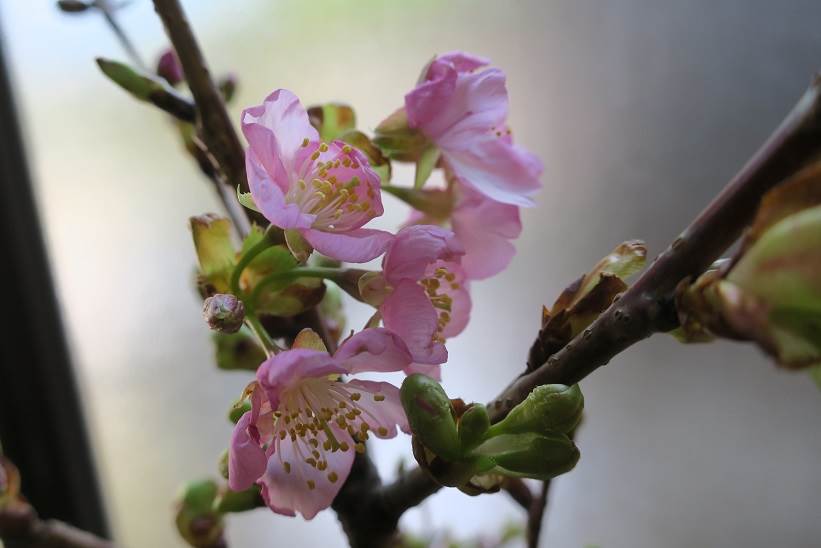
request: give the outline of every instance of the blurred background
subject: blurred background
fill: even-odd
[[[653,255],[661,251],[760,145],[793,104],[821,64],[821,5],[815,0],[768,1],[578,0],[486,1],[194,0],[184,2],[215,74],[235,71],[240,85],[232,116],[279,86],[293,90],[307,104],[335,100],[354,105],[361,129],[369,131],[398,105],[432,54],[458,48],[487,56],[508,73],[512,124],[519,142],[539,155],[546,166],[538,207],[523,212],[524,230],[513,265],[498,277],[473,285],[474,313],[466,332],[449,344],[451,361],[443,371],[446,389],[469,400],[486,401],[523,368],[526,352],[537,330],[541,306],[618,243],[629,238],[645,238]],[[136,103],[100,75],[92,60],[97,55],[127,60],[101,17],[61,15],[50,1],[0,0],[2,38],[9,58],[43,226],[113,532],[123,546],[182,546],[173,528],[171,502],[181,481],[216,475],[215,463],[231,432],[225,413],[251,375],[217,372],[192,282],[194,259],[187,217],[219,208],[211,189],[184,154],[164,114]],[[754,348],[742,345],[680,346],[671,338],[659,336],[627,351],[583,382],[588,418],[577,439],[583,456],[577,468],[553,484],[542,545],[554,547],[811,547],[821,541],[820,392],[806,375],[779,372]],[[523,512],[503,495],[472,498],[448,489],[406,514],[400,525],[415,532],[448,529],[459,537],[496,534],[507,522],[524,520]],[[311,524],[259,510],[228,519],[231,546],[342,546],[345,542],[332,512],[321,513]],[[149,0],[136,0],[120,14],[121,22],[151,64],[167,43]],[[412,460],[407,436],[372,446],[383,475],[391,476],[401,459]],[[388,195],[381,227],[395,227],[408,212]],[[361,326],[370,313],[364,306],[349,302],[350,325]],[[407,182],[412,173],[398,169],[398,183]]]

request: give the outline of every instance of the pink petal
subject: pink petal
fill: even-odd
[[[417,280],[421,279],[428,265],[437,260],[451,260],[460,256],[464,253],[464,249],[451,231],[437,226],[429,225],[413,225],[401,229],[386,253],[383,262],[383,268],[386,278],[390,283],[395,284],[404,279]]]
[[[416,373],[425,375],[434,379],[434,380],[441,381],[441,364],[425,364],[413,363],[404,369],[405,375],[411,375]]]
[[[271,408],[276,409],[279,405],[279,394],[305,377],[321,377],[333,374],[340,374],[345,373],[345,369],[339,365],[328,353],[309,349],[299,348],[282,352],[267,359],[257,371],[257,379],[261,387],[270,401]]]
[[[367,381],[354,379],[347,382],[345,387],[354,388],[363,393],[362,397],[356,403],[356,407],[364,412],[360,417],[367,422],[373,435],[383,439],[391,438],[397,435],[396,424],[403,432],[410,433],[406,416],[400,401],[399,389],[387,382],[381,382]],[[379,428],[385,429],[381,434]]]
[[[400,371],[411,363],[412,358],[406,345],[398,335],[384,328],[370,328],[362,331],[352,336],[341,344],[334,356],[349,373],[355,373],[371,371],[385,372]]]
[[[439,65],[434,61],[431,65],[437,78],[419,84],[405,96],[405,105],[409,127],[418,128],[430,138],[435,140],[436,135],[426,129],[436,125],[437,119],[447,107],[456,88],[457,72],[454,68],[445,64]],[[455,123],[455,119],[449,123]]]
[[[508,99],[505,74],[497,69],[489,69],[480,72],[469,74],[459,74],[453,93],[442,106],[437,115],[430,123],[420,126],[421,131],[444,150],[454,147],[468,146],[475,140],[484,138],[487,134],[504,129],[506,119],[508,112]]]
[[[319,140],[318,132],[311,125],[306,111],[294,94],[286,89],[277,89],[264,100],[263,104],[245,109],[242,114],[242,129],[250,146],[272,178],[282,187],[283,183],[279,176],[280,165],[286,174],[295,172],[295,158],[305,139],[312,143]]]
[[[249,185],[254,202],[266,218],[273,224],[281,228],[309,228],[313,222],[315,215],[302,213],[296,204],[286,204],[282,188],[278,185],[273,183],[268,173],[263,167],[252,148],[246,151],[246,168]]]
[[[443,150],[445,162],[459,180],[492,199],[503,203],[521,206],[533,205],[532,196],[542,187],[539,179],[542,169],[540,161],[533,155],[521,148],[490,135],[482,141],[471,144],[470,148],[457,150],[453,149]]]
[[[522,229],[518,207],[493,201],[465,186],[462,190],[463,197],[453,212],[452,219],[453,230],[467,251],[460,262],[469,279],[484,279],[499,273],[507,267],[515,254],[515,247],[508,241],[519,236]]]
[[[319,252],[331,258],[346,262],[357,263],[362,263],[373,259],[384,253],[393,239],[393,234],[380,230],[360,228],[343,232],[335,232],[312,229],[304,230],[302,233],[306,240]]]
[[[486,58],[460,51],[453,51],[438,55],[432,64],[437,63],[447,64],[451,66],[458,72],[470,72],[482,67],[490,64],[490,60]],[[428,72],[428,79],[432,78],[431,73],[431,69]]]
[[[430,364],[439,364],[447,361],[447,351],[443,344],[433,342],[433,337],[436,331],[438,316],[423,288],[414,281],[403,280],[395,287],[393,292],[387,297],[379,309],[386,327],[400,336],[408,347],[415,362]]]
[[[289,436],[282,440],[277,436],[269,454],[266,468],[259,482],[262,488],[263,497],[270,508],[275,512],[286,515],[293,515],[297,511],[307,520],[311,519],[320,511],[330,506],[350,472],[354,457],[354,442],[347,432],[332,425],[334,435],[339,442],[346,442],[350,447],[348,451],[324,452],[323,456],[328,462],[327,468],[321,471],[305,462],[306,455],[310,456],[313,449],[303,438],[298,437],[293,442]],[[328,437],[321,432],[317,437],[321,444]],[[336,474],[335,480],[331,482],[331,473]]]
[[[235,491],[239,491],[249,488],[266,470],[266,458],[263,449],[251,437],[247,431],[252,418],[251,412],[245,412],[236,425],[230,440],[228,461],[229,469],[229,476],[228,483],[230,488]]]

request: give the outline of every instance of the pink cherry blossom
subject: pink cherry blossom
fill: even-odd
[[[461,265],[468,279],[475,280],[486,279],[499,273],[507,267],[517,251],[510,240],[516,239],[521,234],[522,226],[518,207],[494,201],[469,187],[456,181],[451,192],[456,196],[449,198],[455,202],[448,216],[444,218],[437,218],[416,210],[412,211],[406,225],[421,224],[434,224],[449,225],[458,239],[464,247],[465,253],[461,260]],[[421,192],[447,193],[448,191],[436,189],[432,190],[425,189]]]
[[[451,231],[432,225],[415,225],[401,229],[383,258],[383,275],[386,286],[386,296],[378,308],[385,326],[402,337],[409,349],[416,364],[405,372],[424,372],[434,377],[438,377],[438,368],[425,367],[444,363],[447,359],[447,351],[444,344],[446,338],[454,336],[461,332],[467,324],[471,307],[467,277],[459,262],[465,250]]]
[[[397,388],[389,383],[359,380],[340,381],[338,375],[372,371],[398,371],[408,366],[412,358],[402,340],[385,328],[363,330],[345,341],[333,356],[324,351],[306,348],[295,348],[268,358],[257,370],[256,379],[246,391],[251,397],[252,409],[244,414],[235,426],[229,449],[229,487],[234,490],[242,490],[259,483],[265,503],[276,513],[293,516],[299,513],[307,520],[330,505],[350,472],[355,452],[364,452],[364,443],[371,434],[382,439],[397,436],[397,425],[405,432],[409,431]]]
[[[441,150],[442,162],[460,181],[492,199],[503,203],[521,206],[533,205],[532,196],[542,187],[539,178],[543,169],[539,159],[522,148],[513,144],[506,123],[508,112],[508,99],[505,74],[497,68],[480,69],[489,64],[489,60],[460,52],[454,52],[437,56],[427,67],[418,85],[405,96],[405,108],[410,126],[419,130]]]
[[[350,262],[365,262],[381,255],[393,238],[388,232],[362,228],[367,222],[383,213],[380,192],[380,177],[371,169],[367,156],[341,141],[320,142],[318,131],[310,124],[307,113],[295,95],[281,88],[269,95],[262,104],[245,110],[242,115],[242,128],[249,145],[246,155],[248,179],[253,199],[264,216],[273,224],[281,228],[297,230],[318,252],[335,259]]]

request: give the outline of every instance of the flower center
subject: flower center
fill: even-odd
[[[286,197],[288,202],[297,204],[301,211],[316,215],[314,226],[320,229],[345,231],[362,225],[376,215],[372,203],[376,195],[374,189],[362,182],[363,168],[353,148],[349,145],[318,143],[310,143],[306,137],[302,144],[304,157],[300,167],[297,171],[297,182],[290,187]]]
[[[383,402],[386,397],[381,393],[364,393],[341,382],[323,376],[322,378],[307,378],[282,394],[279,407],[273,414],[275,453],[279,455],[281,465],[286,473],[291,473],[293,463],[283,459],[280,445],[289,441],[293,444],[295,454],[305,463],[318,471],[323,472],[330,483],[338,481],[340,472],[329,466],[328,455],[339,451],[346,452],[352,450],[362,454],[373,424],[378,424],[378,420],[368,408],[357,403],[364,398],[372,398],[375,403]],[[384,437],[388,432],[384,426],[377,426],[375,431]],[[307,479],[306,484],[311,491],[317,487],[313,479]],[[353,440],[353,447],[349,444],[348,439]]]
[[[460,284],[456,282],[456,275],[445,266],[437,266],[429,275],[419,281],[425,290],[438,315],[437,328],[432,340],[439,343],[444,343],[445,340],[442,334],[444,330],[451,321],[453,298],[449,292],[460,289]]]

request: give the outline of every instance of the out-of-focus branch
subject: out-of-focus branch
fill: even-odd
[[[0,537],[7,548],[115,548],[111,542],[57,520],[40,520],[35,510],[28,504],[24,502],[16,502],[0,510]]]
[[[543,482],[539,491],[539,495],[533,499],[529,508],[528,515],[526,535],[528,548],[538,548],[540,535],[550,487],[552,481],[548,480]]]
[[[106,21],[120,42],[123,48],[135,64],[141,69],[146,71],[147,67],[133,44],[118,22],[115,14],[117,7],[112,4],[109,0],[95,0],[93,4],[103,15]]]

